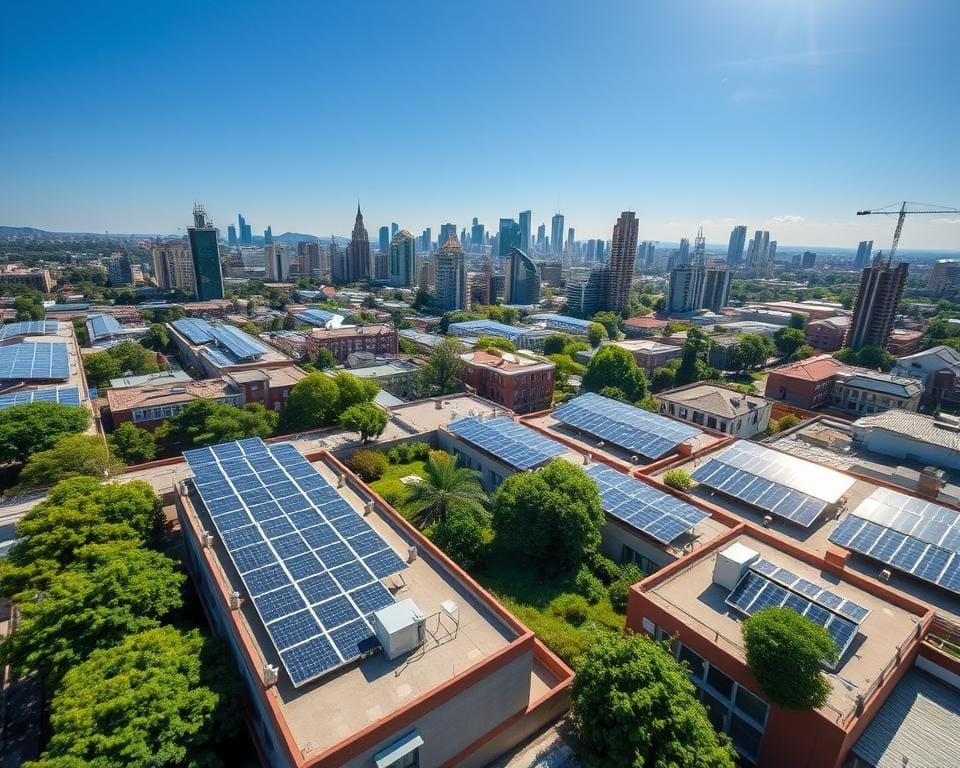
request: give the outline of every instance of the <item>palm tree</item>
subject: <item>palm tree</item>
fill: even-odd
[[[445,522],[451,509],[462,509],[480,517],[485,516],[489,499],[479,483],[479,472],[458,466],[453,455],[432,451],[424,467],[426,476],[422,481],[410,486],[406,491],[405,504],[414,522],[422,529],[434,524]]]

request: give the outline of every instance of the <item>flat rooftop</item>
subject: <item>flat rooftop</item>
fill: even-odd
[[[675,616],[692,630],[704,636],[745,663],[745,651],[741,637],[742,614],[725,604],[730,591],[712,581],[718,552],[737,542],[760,554],[765,559],[864,607],[870,611],[834,672],[827,674],[832,686],[827,703],[820,711],[833,721],[841,714],[845,719],[855,712],[857,693],[867,693],[881,674],[896,657],[898,647],[914,634],[919,617],[889,602],[857,588],[748,534],[742,534],[719,549],[693,561],[687,566],[644,591],[647,598]]]
[[[399,576],[382,579],[397,601],[412,599],[427,618],[428,639],[424,652],[405,655],[390,662],[382,652],[333,670],[322,678],[294,689],[251,602],[245,600],[238,614],[262,661],[281,669],[277,685],[281,714],[305,757],[333,746],[429,692],[510,644],[520,633],[494,613],[486,597],[463,584],[439,562],[423,551]],[[397,554],[404,556],[415,541],[384,513],[376,509],[364,518]],[[245,591],[218,535],[214,535],[213,551],[230,590]],[[556,681],[546,669],[535,663],[529,700],[533,701],[546,693]],[[196,492],[190,494],[191,513],[197,517],[201,529],[216,530]],[[348,486],[337,491],[362,516],[366,499]],[[337,473],[333,466],[321,460],[312,464],[336,488]],[[441,602],[452,599],[459,609],[459,627],[441,609]]]

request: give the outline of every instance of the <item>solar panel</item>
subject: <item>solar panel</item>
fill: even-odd
[[[93,340],[110,337],[123,331],[122,327],[113,315],[91,315],[87,322],[90,333]]]
[[[184,452],[197,490],[261,620],[294,686],[300,686],[362,655],[376,646],[369,615],[393,602],[393,597],[379,580],[408,566],[305,458],[291,445],[266,446],[258,437],[245,440]]]
[[[37,402],[54,402],[66,405],[77,406],[81,405],[80,395],[78,387],[63,386],[44,389],[21,391],[0,395],[0,410],[17,405],[22,405]]]
[[[600,464],[590,464],[584,470],[597,483],[604,511],[640,530],[663,544],[669,544],[701,521],[709,517],[708,513],[607,466]]]
[[[0,380],[68,380],[70,376],[66,343],[52,342],[29,343],[29,342],[0,347]]]
[[[342,322],[343,316],[329,311],[313,308],[302,311],[294,316],[299,320],[314,326],[324,327],[330,323]]]
[[[838,659],[842,659],[852,641],[857,634],[859,621],[853,620],[827,608],[801,594],[793,591],[751,568],[747,571],[727,597],[725,603],[744,615],[750,616],[763,609],[773,607],[787,607],[825,628],[837,645]]]
[[[878,488],[844,519],[829,536],[831,542],[884,563],[898,570],[960,594],[960,512],[886,488]]]
[[[546,437],[527,427],[517,423],[507,417],[499,417],[492,419],[482,419],[474,417],[468,417],[450,423],[447,428],[451,433],[484,449],[516,469],[523,470],[536,467],[552,458],[566,453],[568,449],[558,442]]]
[[[518,339],[524,335],[526,330],[487,319],[466,321],[450,324],[448,329],[450,333],[459,336],[492,336],[506,338],[511,340]]]
[[[4,325],[0,329],[0,340],[24,336],[51,335],[56,334],[59,329],[59,322],[51,320],[38,320],[34,321],[25,321],[12,323]]]
[[[229,356],[225,351],[213,346],[205,346],[200,351],[201,356],[208,358],[215,366],[219,368],[236,365],[238,361]]]
[[[196,345],[205,344],[213,341],[214,337],[211,331],[212,326],[204,320],[193,318],[182,318],[172,322],[173,327],[179,332],[183,334],[192,344]]]
[[[587,393],[567,402],[554,411],[553,416],[557,421],[582,430],[631,452],[655,460],[673,451],[680,444],[703,433],[699,429],[624,403],[592,393]]]
[[[264,345],[248,334],[232,326],[226,325],[209,325],[209,332],[218,343],[226,348],[239,359],[247,359],[264,355],[269,351]]]
[[[766,560],[761,559],[750,565],[750,569],[758,573],[766,578],[802,595],[806,599],[843,616],[859,624],[870,614],[869,610],[837,594],[829,589],[802,578],[789,571]]]

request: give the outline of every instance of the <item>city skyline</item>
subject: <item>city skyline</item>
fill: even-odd
[[[957,41],[960,9],[955,3],[933,0],[914,6],[827,2],[643,4],[611,3],[589,8],[567,3],[465,9],[436,3],[411,9],[295,6],[271,11],[276,20],[298,29],[326,30],[322,55],[345,66],[327,67],[309,50],[263,32],[264,14],[215,3],[200,8],[146,7],[88,16],[76,6],[51,15],[41,7],[16,6],[9,13],[10,28],[44,28],[43,39],[13,35],[0,53],[0,75],[9,118],[0,127],[0,224],[60,231],[170,232],[188,226],[182,211],[197,199],[224,232],[242,210],[259,231],[348,234],[353,198],[359,195],[371,225],[396,222],[413,233],[448,220],[466,227],[475,215],[492,231],[499,219],[532,210],[531,231],[560,211],[582,239],[607,237],[619,210],[637,210],[642,238],[676,242],[703,227],[708,243],[725,243],[734,224],[770,231],[779,243],[855,248],[859,241],[890,242],[893,223],[880,217],[856,219],[855,211],[905,199],[960,207],[960,156],[950,134],[960,115],[947,58]],[[942,216],[904,227],[904,249],[956,249],[960,240],[960,216]],[[407,36],[416,41],[432,28],[462,29],[483,43],[480,59],[461,35],[442,35],[398,61],[389,42]],[[476,111],[455,122],[436,120],[427,107],[439,93],[459,95]],[[469,167],[464,183],[436,185],[434,175],[411,169]],[[525,57],[512,56],[513,37],[502,34],[501,19],[528,30]],[[377,93],[396,93],[389,127],[374,119]],[[565,99],[563,118],[535,105],[548,95]],[[616,103],[618,120],[597,120],[597,105]],[[186,123],[147,117],[178,112],[191,115]],[[181,56],[143,56],[144,49],[183,51]],[[523,81],[525,88],[503,91],[505,77]],[[517,114],[518,120],[486,120],[494,113]],[[370,109],[345,109],[359,99]],[[404,177],[402,190],[385,182]]]

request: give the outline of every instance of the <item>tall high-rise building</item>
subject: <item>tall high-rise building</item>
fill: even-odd
[[[703,264],[705,261],[705,238],[703,234],[702,226],[700,226],[694,241],[694,250],[692,258],[692,263],[697,264]]]
[[[604,262],[606,259],[606,244],[604,240],[598,239],[596,242],[594,257],[597,262]]]
[[[457,226],[453,223],[446,223],[441,225],[439,232],[439,237],[437,243],[439,248],[448,241],[452,234],[455,238],[457,234]]]
[[[644,267],[648,268],[653,266],[656,248],[656,243],[652,241],[643,241],[640,245],[638,251],[638,263]]]
[[[204,206],[196,204],[193,211],[194,227],[188,227],[188,237],[194,269],[196,294],[197,300],[202,301],[224,298],[223,282],[217,231],[207,219]]]
[[[241,245],[252,245],[252,238],[251,227],[247,224],[243,215],[238,213],[238,220],[239,240]]]
[[[107,265],[108,269],[108,279],[112,288],[130,286],[134,286],[134,279],[132,266],[129,257],[126,253],[116,253],[110,257]]]
[[[693,312],[703,307],[702,303],[705,274],[705,269],[701,266],[689,264],[679,264],[670,271],[669,285],[667,295],[667,309],[669,313],[683,314]]]
[[[552,217],[551,224],[551,232],[550,245],[552,252],[558,254],[562,252],[562,248],[564,228],[564,216],[558,212]]]
[[[420,251],[428,256],[432,249],[432,231],[430,227],[428,227],[423,230],[421,237],[421,246]]]
[[[333,280],[337,283],[354,283],[369,277],[372,269],[368,233],[364,225],[359,203],[350,242],[343,255],[333,262]]]
[[[192,295],[196,294],[195,283],[196,279],[189,241],[183,239],[171,241],[155,241],[152,250],[152,256],[154,276],[158,286],[163,289],[174,290],[179,290]]]
[[[844,346],[857,350],[867,346],[885,347],[893,329],[896,312],[902,298],[909,268],[906,263],[893,264],[889,261],[884,261],[878,254],[872,265],[863,269],[859,283],[851,321],[847,331]]]
[[[385,253],[389,251],[391,237],[390,236],[390,230],[388,226],[382,226],[379,228],[378,239],[379,250]]]
[[[505,304],[530,305],[539,303],[541,284],[539,267],[524,251],[517,247],[512,247],[506,255],[504,262],[504,275],[505,279],[504,300]]]
[[[854,268],[860,270],[868,266],[870,263],[873,245],[873,240],[867,241],[860,241],[856,255],[853,266]]]
[[[402,230],[393,237],[389,249],[389,272],[388,281],[390,285],[401,287],[413,286],[419,277],[415,239],[411,233],[406,230]]]
[[[690,244],[688,238],[682,238],[679,243],[679,247],[674,266],[684,266],[690,264]]]
[[[502,265],[510,251],[515,248],[520,248],[521,236],[521,231],[518,222],[511,218],[501,218],[499,221],[498,244],[498,256]]]
[[[265,259],[265,279],[270,282],[288,282],[291,276],[291,262],[290,253],[287,247],[282,244],[271,243],[266,245],[264,249]]]
[[[801,269],[810,269],[815,267],[817,255],[815,252],[805,251],[800,258],[800,265]]]
[[[589,317],[600,309],[601,296],[604,279],[604,268],[598,267],[576,267],[570,270],[566,285],[566,310],[580,317]]]
[[[299,271],[301,275],[319,280],[323,280],[327,270],[324,267],[320,243],[317,241],[300,241],[297,246],[298,250]]]
[[[735,269],[742,263],[746,239],[747,229],[745,225],[739,225],[734,227],[731,232],[726,259],[728,267]]]
[[[634,269],[638,231],[638,222],[635,212],[623,211],[614,226],[611,244],[609,262],[605,268],[603,302],[604,309],[616,312],[626,309],[629,305],[630,292]]]
[[[572,249],[575,241],[575,228],[569,226],[567,233],[566,245]]]
[[[757,230],[753,238],[747,261],[747,268],[752,272],[756,274],[766,274],[768,268],[770,237],[769,231],[765,231]]]
[[[519,212],[520,238],[520,248],[525,252],[529,251],[531,243],[531,220],[532,214],[530,210]]]
[[[545,251],[546,247],[546,240],[545,223],[542,223],[538,226],[536,238],[536,250],[541,253]]]
[[[960,260],[939,260],[934,265],[927,282],[927,291],[935,296],[960,295]]]
[[[467,277],[464,253],[462,246],[455,236],[451,236],[443,245],[436,255],[435,274],[435,302],[442,311],[452,311],[469,309],[469,298],[467,288]]]
[[[232,224],[228,226],[227,230],[228,238],[228,245],[234,246],[238,244],[237,231],[236,227]]]
[[[395,237],[399,230],[399,226],[396,222],[392,222],[390,226],[390,233],[391,241]]]
[[[264,244],[268,245],[273,243],[272,227],[269,224],[264,231]]]
[[[706,265],[703,283],[703,293],[700,303],[702,308],[718,313],[729,303],[729,296],[731,281],[731,272],[722,261]]]
[[[483,247],[485,236],[485,228],[483,224],[480,224],[476,218],[474,218],[471,230],[471,246],[476,249]]]
[[[768,245],[765,263],[768,272],[773,266],[777,250],[777,240],[771,240]]]

